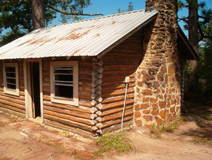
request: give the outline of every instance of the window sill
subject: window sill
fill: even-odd
[[[19,90],[17,89],[15,90],[4,88],[4,93],[12,95],[19,96]]]
[[[71,100],[72,99],[68,100],[64,98],[65,99],[56,97],[51,97],[51,102],[63,104],[74,105],[74,106],[78,106],[78,99],[75,99],[75,98]]]

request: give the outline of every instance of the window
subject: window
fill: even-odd
[[[53,102],[67,104],[78,105],[78,62],[76,61],[62,61],[60,62],[51,62],[50,66],[50,70],[51,78],[50,76],[51,86],[51,101]]]
[[[4,92],[6,93],[15,95],[19,96],[19,92],[18,75],[18,64],[16,63],[4,63],[3,66],[4,82]]]

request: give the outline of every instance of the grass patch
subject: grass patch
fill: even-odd
[[[212,144],[212,141],[209,140],[211,139],[199,137],[195,137],[192,141],[193,143],[198,144],[209,144],[207,145]]]
[[[116,134],[112,133],[105,133],[103,136],[96,140],[96,143],[99,148],[98,151],[95,152],[93,156],[94,157],[98,156],[102,156],[104,154],[102,153],[114,151],[119,152],[129,152],[133,150],[133,149],[129,142],[131,141],[127,138],[125,136],[123,133],[124,132],[121,132]]]
[[[163,122],[160,126],[156,127],[155,128],[155,124],[152,125],[151,130],[150,132],[156,136],[157,138],[161,137],[161,134],[167,132],[172,132],[176,129],[179,128],[180,124],[182,124],[182,118],[180,117],[176,117],[169,125],[165,125],[165,122]]]

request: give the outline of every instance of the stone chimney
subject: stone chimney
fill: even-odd
[[[135,96],[134,117],[134,121],[137,126],[151,127],[154,123],[157,126],[164,122],[168,123],[176,117],[180,115],[181,99],[181,65],[177,48],[177,32],[178,28],[177,19],[177,0],[146,0],[146,11],[151,11],[151,8],[157,8],[158,14],[156,20],[149,23],[143,30],[143,53],[144,57],[140,65],[137,70],[136,75],[136,91]]]

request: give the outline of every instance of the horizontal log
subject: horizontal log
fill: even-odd
[[[24,105],[25,105],[25,102],[22,100],[15,99],[10,97],[7,97],[7,95],[1,96],[3,95],[0,95],[0,99],[3,100],[17,104]]]
[[[107,128],[102,129],[102,133],[104,133],[114,131],[120,129],[121,129],[121,122],[120,124],[116,124],[111,126]],[[127,121],[123,123],[123,127],[127,127],[130,123],[131,121],[132,123],[132,120],[128,120],[130,121]]]
[[[115,70],[120,71],[133,70],[134,68],[134,72],[135,72],[138,66],[139,65],[126,65],[120,64],[116,65],[118,64],[112,65],[107,65],[107,67],[104,63],[103,69],[104,71]]]
[[[0,103],[0,107],[1,107],[12,110],[18,112],[23,113],[21,114],[25,114],[25,110],[20,109],[12,106],[6,105],[1,104],[1,101]]]
[[[122,115],[122,112],[120,112],[110,115],[108,115],[104,117],[101,118],[101,121],[102,123],[108,121],[116,119],[121,119]],[[133,110],[132,109],[128,109],[126,110],[125,111],[124,116],[134,115],[133,114]]]
[[[101,85],[103,89],[104,85],[105,86],[118,85],[125,84],[125,80],[117,81],[113,80],[115,81],[105,82],[103,81]],[[135,83],[135,80],[134,79],[130,79],[129,83]]]
[[[92,75],[86,74],[79,74],[79,77],[82,78],[87,78],[92,79]]]
[[[51,101],[51,99],[49,95],[43,95],[43,100],[47,101]]]
[[[121,123],[121,119],[116,119],[118,120],[113,120],[109,122],[107,122],[103,124],[102,123],[102,128],[101,129],[112,126],[112,125],[119,124]],[[133,118],[132,116],[131,116],[128,116],[124,117],[123,123],[124,122],[134,119]]]
[[[76,111],[81,112],[90,113],[90,108],[84,107],[79,107],[68,105],[55,103],[43,102],[44,105],[57,108],[66,109],[72,111]]]
[[[82,106],[91,108],[92,106],[90,102],[92,101],[85,101],[81,100],[83,101],[80,100],[79,102],[79,106]]]
[[[121,84],[112,86],[111,85],[102,87],[102,91],[103,93],[106,92],[115,90],[120,89],[125,89],[126,85],[127,84]],[[128,83],[128,88],[131,88],[135,86],[135,84],[134,83],[130,83],[129,85]]]
[[[118,96],[125,95],[125,89],[119,89],[121,90],[116,90],[112,92],[106,93],[102,93],[102,97],[105,98],[114,96]],[[133,88],[129,88],[127,91],[127,94],[134,93],[134,89]]]
[[[79,111],[74,110],[71,110],[67,108],[69,107],[64,108],[60,107],[61,108],[53,108],[51,105],[50,107],[45,105],[44,103],[45,107],[44,105],[44,110],[52,111],[58,113],[56,112],[61,113],[73,116],[78,117],[89,119],[90,119],[90,113],[83,112],[84,110],[82,109],[77,110]]]
[[[11,109],[5,108],[4,107],[0,105],[0,111],[3,111],[5,113],[9,113],[11,115],[15,115],[21,117],[25,117],[25,111],[24,113],[22,112],[16,111]]]
[[[83,71],[84,72],[92,72],[92,68],[84,67],[86,66],[82,66],[79,68],[79,72]]]
[[[44,118],[49,120],[57,122],[71,127],[78,128],[89,132],[93,131],[91,129],[91,127],[86,126],[71,122],[66,120],[51,116],[44,115]]]
[[[121,102],[117,102],[106,104],[103,105],[102,111],[108,110],[109,109],[122,107],[124,105],[124,101],[119,101]],[[134,104],[134,100],[126,100],[126,105],[133,105]]]
[[[81,92],[79,95],[79,99],[82,100],[87,100],[91,101],[92,100],[90,96],[92,95],[90,94]]]
[[[25,96],[25,92],[21,91],[19,91],[19,95],[24,96]]]
[[[0,92],[0,95],[3,96],[10,97],[8,98],[15,99],[25,101],[25,97],[23,96],[15,96],[8,94],[6,94],[2,92]]]
[[[121,112],[123,111],[123,107],[119,107],[121,108],[116,108],[109,110],[103,111],[101,115],[102,117],[105,116],[116,113]],[[131,104],[129,105],[124,106],[126,107],[125,110],[132,108],[133,108],[133,105]]]
[[[106,81],[121,81],[125,80],[125,78],[126,76],[122,74],[120,75],[113,73],[115,74],[111,74],[105,75],[104,73],[102,80],[102,81],[106,83]],[[133,74],[129,76],[130,79],[134,79],[135,75]],[[112,77],[114,78],[111,78]]]
[[[47,119],[44,119],[44,124],[52,127],[60,129],[64,131],[64,130],[67,131],[74,133],[75,133],[86,138],[90,138],[92,139],[94,138],[91,133],[92,132],[87,132],[87,131],[79,129],[76,129],[72,127],[65,125],[64,125],[60,123],[55,122]]]
[[[92,126],[92,124],[91,120],[80,119],[72,116],[68,115],[61,114],[57,112],[58,113],[47,111],[48,110],[44,110],[44,114],[49,115],[56,117],[65,119],[79,123],[81,123],[87,125]]]
[[[106,98],[102,101],[102,104],[106,104],[116,102],[121,101],[125,99],[125,98],[124,94],[123,96],[116,97],[112,97]],[[127,100],[130,99],[134,99],[134,93],[130,93],[132,94],[127,94],[126,98]]]
[[[17,108],[18,108],[24,111],[25,110],[25,106],[20,105],[6,101],[0,99],[0,103],[10,106]]]

